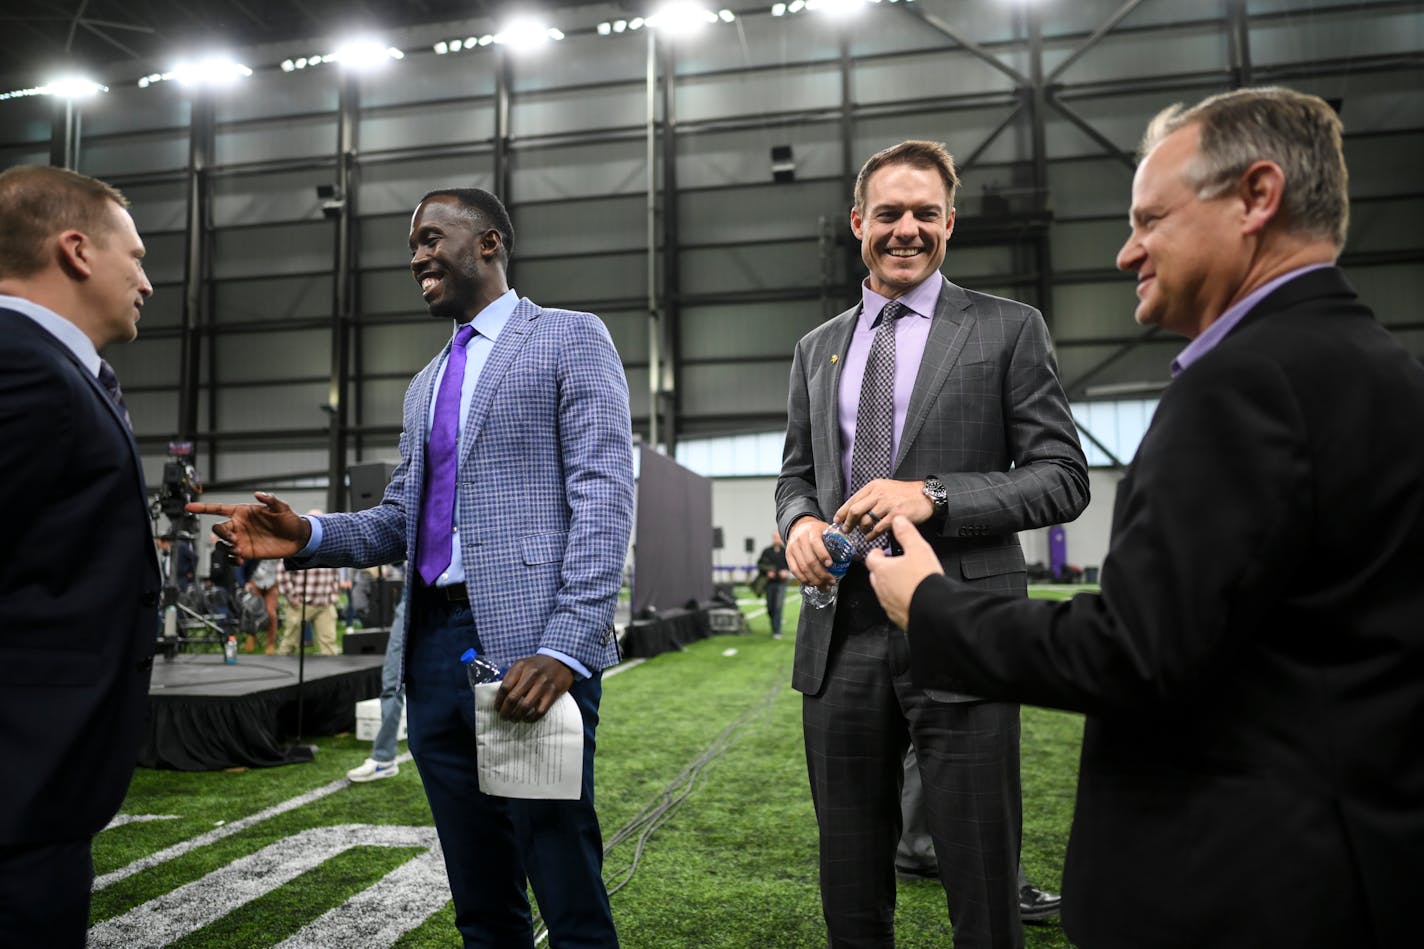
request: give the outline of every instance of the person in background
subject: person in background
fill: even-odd
[[[405,697],[400,675],[405,639],[405,604],[403,599],[396,607],[392,620],[382,671],[380,699],[381,721],[370,755],[361,765],[347,772],[347,776],[352,782],[363,783],[398,776],[400,770],[396,760],[400,722],[405,703]]]
[[[242,571],[246,588],[262,601],[267,617],[265,652],[268,656],[276,653],[278,625],[278,562],[269,558],[257,559],[243,558]]]
[[[1137,320],[1189,338],[1118,493],[1100,591],[1053,603],[1001,596],[949,576],[908,520],[894,519],[903,557],[870,556],[874,590],[893,621],[907,630],[912,672],[920,684],[1086,713],[1077,798],[1065,869],[1064,930],[1081,949],[1257,949],[1264,947],[1391,949],[1420,942],[1414,902],[1424,871],[1424,588],[1424,369],[1376,319],[1335,263],[1346,238],[1349,204],[1341,122],[1329,103],[1282,87],[1238,90],[1163,111],[1148,127],[1132,188],[1130,232],[1116,263],[1137,276]]]
[[[760,552],[757,564],[758,576],[763,587],[768,615],[770,622],[772,639],[782,638],[782,616],[787,582],[791,575],[787,566],[784,543],[779,531],[773,531],[772,544]]]
[[[304,636],[304,622],[312,625],[314,642],[321,655],[339,655],[336,630],[337,607],[340,591],[339,571],[333,568],[319,567],[295,570],[282,563],[278,572],[278,586],[285,601],[282,630],[277,650],[278,655],[290,655],[295,652]],[[308,511],[308,516],[319,516],[321,511],[315,509]]]
[[[128,788],[147,720],[151,667],[158,634],[161,578],[141,461],[117,377],[99,350],[135,339],[141,309],[154,291],[143,267],[145,248],[121,194],[103,182],[61,168],[16,165],[0,174],[0,492],[6,499],[6,556],[0,559],[0,755],[10,764],[0,809],[0,942],[7,946],[82,947],[86,940],[93,872],[90,841],[116,814]]]

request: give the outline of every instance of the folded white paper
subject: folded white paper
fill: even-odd
[[[577,800],[581,794],[583,743],[583,721],[576,702],[568,693],[563,694],[542,718],[534,722],[510,722],[499,717],[495,702],[500,683],[486,683],[475,686],[476,729],[479,788],[489,795],[522,799]]]

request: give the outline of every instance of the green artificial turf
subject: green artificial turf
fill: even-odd
[[[817,949],[825,945],[817,888],[816,827],[806,780],[800,725],[800,696],[789,687],[793,638],[773,641],[758,600],[746,598],[742,609],[751,615],[748,634],[716,636],[619,672],[606,679],[598,738],[598,804],[609,854],[604,868],[623,945],[629,949]],[[320,749],[314,763],[235,772],[185,773],[139,769],[121,813],[172,817],[117,826],[100,834],[93,849],[100,887],[94,895],[91,924],[111,920],[309,829],[352,824],[350,846],[173,943],[191,949],[274,946],[403,866],[422,846],[367,846],[371,824],[428,829],[431,818],[413,763],[403,764],[398,777],[361,785],[346,785],[342,776],[369,754],[370,743],[342,736],[315,740]],[[1023,711],[1024,864],[1036,884],[1057,891],[1073,802],[1081,717],[1027,708]],[[897,943],[903,949],[950,946],[943,891],[936,881],[901,882],[897,915]],[[305,794],[314,799],[103,886],[107,874],[282,804]],[[447,947],[455,941],[449,903],[392,944],[404,947]],[[1029,948],[1070,947],[1056,921],[1025,928]],[[785,629],[794,630],[799,600],[788,596]],[[200,886],[190,899],[208,896]]]

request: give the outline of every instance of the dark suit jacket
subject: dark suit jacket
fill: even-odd
[[[1227,337],[1171,383],[1119,491],[1101,595],[1081,595],[1065,605],[993,598],[936,576],[922,583],[911,604],[910,638],[916,672],[927,684],[972,689],[987,696],[1087,712],[1077,805],[1064,879],[1066,931],[1082,948],[1404,946],[1417,942],[1414,901],[1424,873],[1424,371],[1378,323],[1335,268],[1305,274],[1268,295]]]
[[[100,831],[118,810],[131,778],[145,723],[149,678],[157,634],[159,579],[137,446],[106,392],[65,346],[21,313],[0,309],[0,496],[5,499],[6,555],[0,559],[0,759],[9,764],[0,819],[0,846],[81,839]]]
[[[891,477],[911,481],[937,474],[949,490],[947,515],[922,525],[947,572],[998,591],[1024,593],[1026,586],[1025,560],[1015,532],[1073,520],[1088,503],[1086,465],[1066,399],[1060,385],[1045,323],[1039,311],[1020,303],[966,290],[945,280],[914,386]],[[784,538],[797,518],[807,514],[828,520],[847,498],[842,471],[838,397],[841,367],[861,308],[859,304],[812,331],[797,344],[791,372],[786,451],[777,489],[777,518]],[[792,686],[809,695],[820,691],[829,652],[834,609],[801,610]]]

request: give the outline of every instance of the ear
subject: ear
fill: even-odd
[[[487,259],[497,256],[502,244],[502,238],[498,230],[491,228],[483,232],[479,237],[478,247],[481,257]]]
[[[84,232],[73,229],[62,231],[55,239],[57,260],[60,266],[66,273],[82,278],[92,277],[93,267],[92,255],[94,247],[93,243]]]
[[[854,236],[859,240],[863,240],[864,236],[863,229],[863,220],[857,208],[852,205],[850,216],[851,229]]]
[[[1243,204],[1243,234],[1254,235],[1261,233],[1279,214],[1285,186],[1285,178],[1282,169],[1274,162],[1260,160],[1249,166],[1240,179],[1238,186],[1238,195]]]
[[[947,241],[952,234],[957,216],[957,209],[953,207],[949,207],[947,211],[945,230],[945,237]]]

